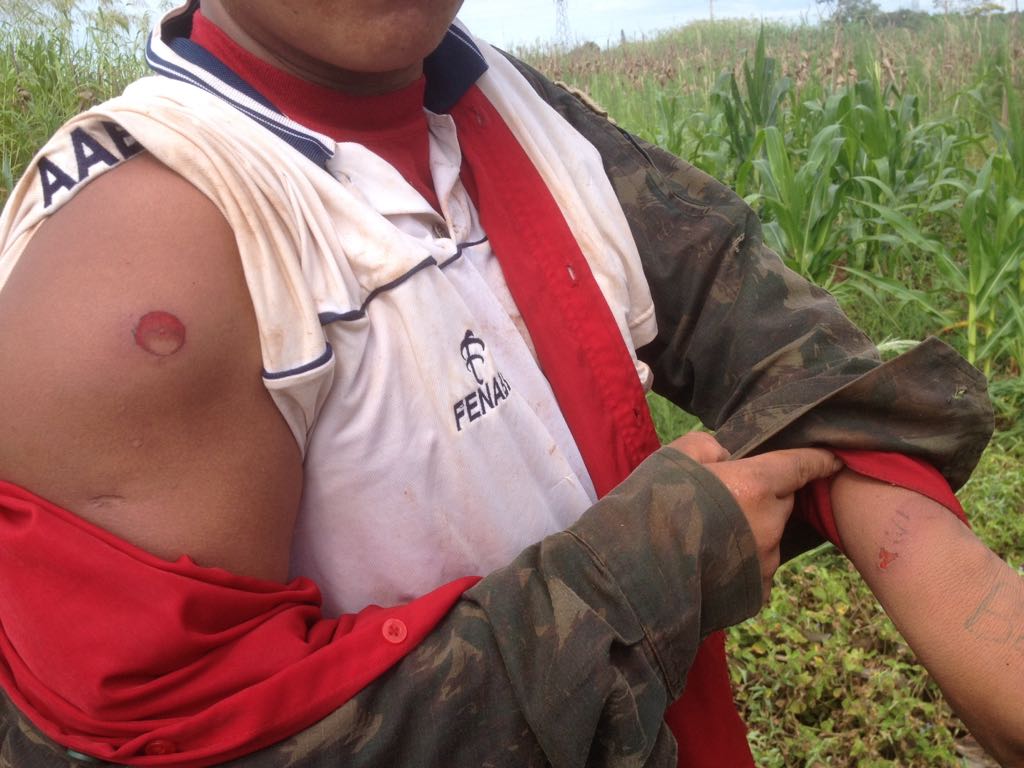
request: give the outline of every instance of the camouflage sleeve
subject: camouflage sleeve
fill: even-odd
[[[288,740],[231,763],[246,768],[473,766],[675,766],[675,742],[663,723],[664,708],[680,693],[699,642],[704,635],[752,615],[761,604],[761,583],[753,536],[735,501],[713,475],[672,448],[662,448],[571,528],[524,551],[513,563],[480,581],[427,639],[392,670],[326,719]],[[0,697],[0,768],[45,768],[81,764],[41,737]]]
[[[831,295],[790,271],[763,243],[758,218],[733,191],[683,161],[619,129],[584,99],[554,84],[524,64],[513,60],[540,95],[601,152],[607,174],[630,223],[654,300],[659,331],[656,339],[638,353],[654,370],[654,390],[690,412],[696,414],[736,456],[785,447],[809,445],[896,451],[926,459],[940,470],[955,490],[967,480],[992,432],[993,417],[984,377],[944,343],[932,337],[904,355],[882,365],[874,345],[845,317]]]

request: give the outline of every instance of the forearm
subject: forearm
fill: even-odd
[[[985,747],[1008,766],[1024,766],[1024,580],[980,542],[975,535],[944,507],[916,493],[844,471],[834,482],[832,490],[833,511],[845,550],[896,625],[968,727]]]

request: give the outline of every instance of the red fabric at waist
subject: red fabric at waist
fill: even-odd
[[[476,578],[455,581],[409,604],[391,608],[369,607],[357,614],[328,620],[321,615],[319,590],[310,580],[298,579],[286,585],[238,576],[220,569],[200,567],[184,556],[176,562],[163,561],[12,484],[0,483],[0,686],[39,729],[62,745],[110,761],[140,765],[211,765],[257,750],[306,728],[335,710],[409,652],[425,637]],[[171,754],[149,755],[154,743]]]

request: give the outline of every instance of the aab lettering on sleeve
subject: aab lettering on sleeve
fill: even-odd
[[[103,121],[101,125],[109,141],[109,145],[81,127],[71,130],[70,137],[73,159],[69,156],[60,163],[47,156],[42,157],[38,163],[39,177],[42,189],[44,209],[53,205],[55,194],[61,190],[71,191],[79,184],[88,179],[93,170],[99,165],[109,168],[142,151],[143,147],[128,133],[116,123]]]

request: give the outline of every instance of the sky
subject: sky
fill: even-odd
[[[638,38],[709,16],[709,0],[565,0],[572,42],[591,41],[603,46],[618,41],[622,33],[631,38]],[[556,23],[555,0],[466,0],[459,16],[475,35],[501,47],[556,42]],[[741,18],[817,22],[828,10],[813,0],[713,0],[715,18]],[[894,10],[900,7],[913,7],[915,0],[878,0],[883,10]],[[922,9],[931,9],[931,0],[916,0]]]
[[[714,2],[714,18],[744,18],[816,23],[827,13],[827,8],[811,0],[565,0],[572,43],[593,42],[602,46],[618,42],[622,33],[631,38],[639,38],[695,20],[708,19],[710,2]],[[504,48],[557,42],[555,0],[465,0],[459,17],[475,35]],[[931,8],[931,0],[876,0],[882,9],[888,11],[903,7]],[[134,7],[158,9],[176,5],[176,0],[129,0]]]

